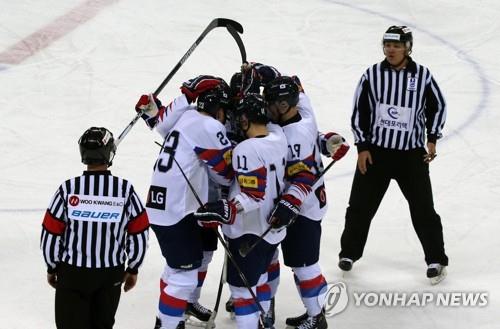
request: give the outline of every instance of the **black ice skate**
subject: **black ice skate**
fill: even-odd
[[[306,311],[305,313],[301,315],[296,317],[292,317],[286,318],[286,325],[289,326],[294,327],[294,328],[302,324],[302,322],[303,322],[308,319],[309,316],[308,315]]]
[[[229,314],[231,319],[234,320],[235,318],[234,305],[232,299],[230,299],[226,302],[225,307],[226,310]]]
[[[156,319],[154,329],[161,329],[161,321],[157,316]],[[177,326],[176,329],[185,329],[185,323],[184,321],[180,321]]]
[[[212,311],[206,308],[196,301],[195,303],[188,303],[185,313],[186,319],[187,324],[195,326],[205,327],[206,322],[209,320],[212,314]]]
[[[446,266],[444,266],[438,263],[433,263],[428,265],[427,273],[426,274],[428,278],[429,278],[432,285],[438,284],[440,282],[445,278],[447,274],[446,270]]]
[[[328,328],[328,325],[324,314],[322,312],[317,315],[312,317],[310,316],[304,321],[299,325],[294,328],[296,329],[324,329]]]
[[[340,258],[338,265],[338,266],[341,270],[346,271],[346,272],[351,270],[353,265],[353,260],[349,258]]]
[[[156,319],[154,329],[160,329],[161,327],[161,321],[157,316]]]

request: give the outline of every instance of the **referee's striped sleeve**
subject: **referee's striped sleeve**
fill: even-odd
[[[149,222],[147,214],[139,198],[132,187],[130,191],[128,211],[129,213],[129,221],[127,225],[127,241],[126,250],[128,261],[128,266],[127,271],[131,273],[137,273],[139,267],[142,265],[148,245],[149,235]]]
[[[368,79],[368,73],[365,73],[358,84],[354,97],[353,113],[351,119],[351,127],[354,137],[354,141],[358,148],[358,151],[362,151],[366,149],[370,141],[371,127],[370,128],[371,123],[370,98],[370,85]]]
[[[442,138],[442,130],[444,126],[446,120],[447,110],[446,102],[438,85],[431,74],[428,83],[426,87],[426,104],[425,108],[426,124],[426,129],[429,142],[435,143],[437,139]]]
[[[62,186],[55,193],[45,214],[42,224],[42,229],[40,241],[40,247],[43,253],[44,259],[49,273],[54,273],[60,260],[63,241],[63,236],[66,226],[66,222],[63,220],[64,216],[64,201],[62,191]]]

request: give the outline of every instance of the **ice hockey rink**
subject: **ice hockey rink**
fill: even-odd
[[[351,144],[350,117],[354,88],[366,67],[383,59],[380,40],[389,25],[409,25],[414,33],[414,59],[430,68],[448,100],[448,118],[443,138],[437,145],[438,158],[430,165],[436,209],[442,218],[446,248],[450,261],[447,279],[437,286],[431,286],[425,276],[426,267],[421,246],[412,227],[406,202],[396,184],[392,183],[373,222],[364,256],[348,275],[343,276],[337,265],[340,240],[356,157],[354,148],[325,175],[330,208],[323,224],[321,264],[328,282],[345,282],[349,303],[344,311],[328,319],[329,327],[341,329],[396,328],[498,328],[500,300],[500,154],[498,144],[500,132],[500,25],[500,2],[492,0],[451,1],[383,0],[233,1],[75,0],[0,0],[0,131],[1,135],[0,152],[0,329],[54,328],[54,291],[46,282],[46,271],[39,245],[42,217],[53,192],[63,180],[80,174],[84,167],[80,162],[77,139],[89,126],[105,126],[118,135],[135,115],[134,106],[140,94],[154,91],[211,20],[217,17],[231,18],[241,23],[246,31],[242,34],[249,60],[275,65],[280,71],[298,75],[312,101],[321,131],[334,130],[345,136]],[[136,287],[122,296],[114,327],[121,329],[147,329],[153,327],[158,301],[158,282],[164,263],[155,236],[151,234],[150,247]],[[241,60],[236,44],[225,29],[215,29],[202,42],[161,93],[159,98],[165,102],[177,95],[182,81],[200,74],[211,74],[229,78],[239,67]],[[113,174],[129,178],[144,199],[158,149],[154,142],[160,138],[139,122],[120,144],[112,169]],[[445,294],[487,293],[487,306],[444,305],[374,306],[369,303],[357,303],[354,294],[370,293]],[[284,319],[304,312],[289,270],[282,265],[281,283],[276,298],[277,328],[285,328]],[[208,272],[201,300],[203,305],[213,308],[224,253],[220,247]],[[222,306],[216,320],[217,328],[234,328],[235,324],[223,310]],[[226,301],[229,291],[225,286],[222,301]]]

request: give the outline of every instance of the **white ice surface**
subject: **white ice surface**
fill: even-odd
[[[349,122],[354,89],[364,69],[383,58],[380,43],[382,32],[392,24],[405,24],[413,27],[415,40],[413,58],[430,68],[446,96],[449,109],[443,140],[438,143],[438,158],[430,165],[435,204],[444,226],[445,244],[450,260],[447,280],[432,288],[426,280],[422,249],[410,223],[408,207],[396,184],[392,183],[373,222],[364,257],[356,263],[352,273],[343,278],[336,265],[340,238],[356,157],[354,149],[326,175],[330,209],[324,221],[321,264],[328,281],[345,281],[350,292],[377,291],[421,292],[484,291],[489,292],[489,305],[485,307],[356,307],[351,299],[346,311],[328,320],[331,328],[367,329],[372,328],[499,328],[500,286],[499,232],[500,156],[497,140],[500,132],[499,62],[500,54],[500,2],[492,0],[450,1],[385,0],[361,1],[296,0],[292,1],[263,0],[245,1],[234,0],[188,1],[121,0],[106,7],[95,17],[18,65],[0,65],[0,153],[0,329],[54,328],[53,291],[45,282],[45,268],[39,246],[40,224],[49,199],[60,182],[82,171],[76,141],[83,131],[93,125],[106,126],[118,135],[135,114],[133,107],[139,95],[154,90],[187,50],[211,19],[224,16],[238,21],[246,28],[243,36],[249,59],[274,65],[282,71],[299,75],[314,104],[321,130],[336,130],[352,141]],[[152,329],[158,301],[158,280],[164,263],[153,233],[150,248],[136,288],[122,296],[116,319],[116,329]],[[80,3],[76,0],[58,1],[0,0],[0,52],[34,32]],[[203,73],[228,77],[240,67],[237,46],[224,29],[212,31],[165,88],[160,97],[164,102],[176,95],[181,81]],[[139,122],[121,144],[112,171],[130,179],[143,197],[146,193],[151,171],[158,150],[153,141],[160,139]],[[303,312],[289,269],[282,267],[282,279],[277,298],[277,328],[284,328],[284,318]],[[222,258],[221,248],[210,267],[201,300],[208,307],[214,304]],[[234,323],[222,311],[217,318],[217,328],[234,328]],[[222,301],[229,295],[226,287]]]

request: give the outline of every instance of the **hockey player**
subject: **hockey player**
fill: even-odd
[[[226,136],[225,128],[222,123],[225,119],[225,112],[221,104],[229,99],[222,79],[207,75],[199,76],[184,83],[181,87],[182,94],[165,107],[151,96],[142,95],[136,107],[137,110],[145,110],[144,118],[149,126],[154,128],[165,138],[162,149],[155,164],[146,206],[166,264],[160,285],[161,291],[159,306],[159,316],[161,328],[184,327],[183,319],[184,313],[193,315],[203,321],[208,320],[211,312],[198,303],[199,289],[216,244],[215,232],[200,228],[192,214],[199,205],[188,184],[188,180],[204,203],[208,200],[210,179],[221,185],[229,185],[233,177],[233,172],[230,164],[232,147]],[[177,115],[176,120],[166,120],[171,115]],[[196,106],[190,105],[196,101]]]
[[[41,247],[47,266],[47,282],[56,289],[55,300],[55,321],[58,329],[102,328],[109,329],[113,327],[115,314],[119,303],[121,282],[125,282],[123,291],[127,292],[136,285],[138,269],[143,262],[147,247],[149,222],[144,208],[131,183],[124,179],[113,175],[109,171],[116,149],[112,133],[104,128],[93,127],[86,130],[78,141],[82,162],[88,167],[81,176],[72,178],[62,183],[55,193],[43,219],[41,239]]]
[[[318,130],[309,99],[295,79],[287,76],[282,76],[275,79],[266,85],[264,92],[269,112],[273,121],[280,124],[287,138],[288,150],[286,169],[286,181],[285,190],[280,198],[279,204],[283,204],[287,206],[279,208],[275,212],[275,225],[290,221],[294,223],[288,226],[287,235],[281,245],[285,265],[291,267],[294,273],[294,277],[307,312],[301,316],[287,319],[286,324],[298,328],[327,328],[327,323],[322,310],[322,300],[326,283],[319,264],[321,229],[321,221],[327,210],[326,194],[323,178],[315,179],[320,173],[322,169],[321,155],[318,143]],[[331,155],[334,160],[339,160],[345,155],[349,148],[344,139],[338,137],[336,143],[332,143],[333,138],[328,138],[331,149]]]
[[[446,273],[445,268],[448,264],[448,258],[445,253],[441,220],[434,208],[431,183],[429,175],[429,164],[436,156],[436,141],[442,136],[442,131],[446,118],[446,103],[439,87],[428,68],[414,62],[410,56],[413,45],[412,31],[407,26],[390,26],[383,35],[382,46],[385,58],[382,62],[370,66],[361,77],[355,95],[351,124],[358,152],[357,165],[345,218],[345,227],[342,234],[339,267],[345,271],[351,270],[353,263],[361,258],[368,235],[370,224],[392,179],[396,180],[409,205],[412,223],[423,248],[428,276],[432,283],[436,283],[443,279]]]
[[[228,240],[229,249],[251,288],[256,292],[258,300],[254,300],[233,264],[229,261],[227,269],[227,281],[230,287],[238,329],[254,329],[258,326],[259,316],[258,302],[266,312],[270,303],[269,288],[266,284],[267,280],[267,269],[278,243],[284,238],[286,230],[273,230],[272,234],[267,235],[247,257],[243,258],[238,251],[243,244],[253,244],[258,238],[271,224],[270,215],[275,205],[275,201],[283,190],[284,167],[287,150],[286,140],[281,128],[271,124],[267,125],[268,119],[263,98],[258,94],[249,93],[241,99],[236,110],[237,122],[247,138],[234,148],[232,163],[236,178],[231,188],[229,198],[206,204],[197,211],[196,215],[201,225],[223,224],[222,229]]]

